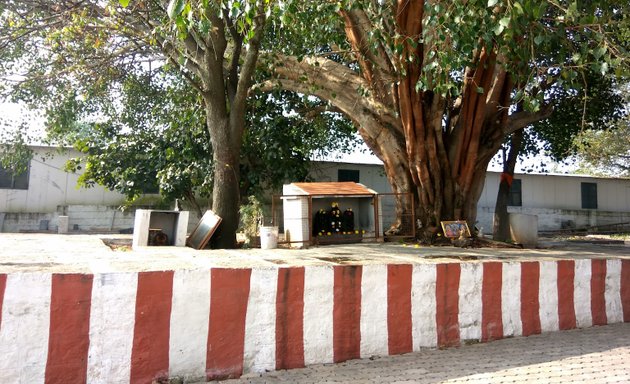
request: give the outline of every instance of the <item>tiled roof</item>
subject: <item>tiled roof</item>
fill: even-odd
[[[305,182],[306,183],[291,183],[310,195],[374,195],[375,192],[358,183],[352,182],[313,182],[309,183]]]

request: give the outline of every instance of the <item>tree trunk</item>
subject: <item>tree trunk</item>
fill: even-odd
[[[211,239],[211,248],[236,248],[236,233],[239,223],[239,217],[238,212],[240,201],[239,177],[240,140],[235,140],[230,136],[233,131],[232,119],[214,119],[208,114],[208,126],[215,129],[210,129],[210,133],[213,150],[213,184],[212,207],[213,212],[222,218],[222,221]]]
[[[514,174],[515,166],[519,153],[522,147],[524,133],[522,128],[512,134],[509,154],[506,159],[504,154],[503,171],[500,178],[500,182],[496,202],[494,216],[493,239],[499,241],[507,242],[511,240],[511,237],[509,225],[508,200]]]

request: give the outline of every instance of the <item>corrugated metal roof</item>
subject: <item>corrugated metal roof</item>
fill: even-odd
[[[364,185],[353,182],[312,182],[306,183],[291,183],[309,195],[374,195],[375,192],[365,187]]]

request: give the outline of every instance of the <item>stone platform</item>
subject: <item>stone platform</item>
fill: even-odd
[[[568,247],[550,243],[546,249],[462,249],[447,247],[412,247],[399,244],[364,244],[320,247],[304,250],[264,250],[196,251],[188,248],[150,247],[138,251],[114,252],[96,236],[77,236],[0,234],[0,383],[82,382],[95,383],[146,383],[178,376],[186,381],[238,377],[243,374],[349,360],[363,357],[392,355],[433,348],[598,325],[630,321],[630,248],[621,245]]]

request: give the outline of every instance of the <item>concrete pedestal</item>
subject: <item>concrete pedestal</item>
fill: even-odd
[[[69,217],[67,216],[59,216],[58,219],[58,233],[61,234],[66,234],[68,233],[69,225]]]
[[[143,210],[142,210],[143,209],[137,209],[135,215],[133,238],[132,248],[152,245],[149,240],[150,230],[158,230],[167,236],[167,245],[181,247],[185,246],[188,222],[189,215],[188,211]]]
[[[509,213],[509,223],[512,240],[516,243],[521,244],[526,248],[534,248],[537,246],[538,234],[538,217],[534,215],[515,213]]]

